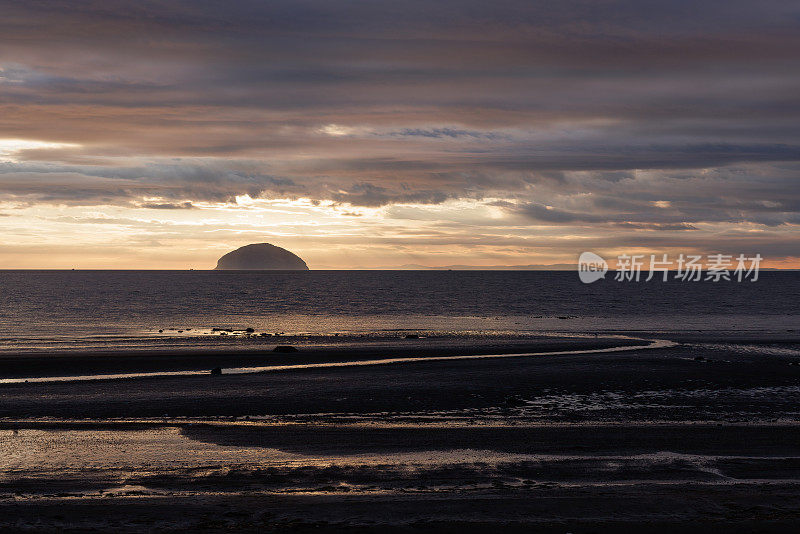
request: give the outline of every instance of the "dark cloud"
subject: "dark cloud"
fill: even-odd
[[[622,228],[637,229],[649,230],[670,231],[697,230],[696,226],[686,223],[663,224],[655,223],[639,223],[623,222],[616,225]]]
[[[149,209],[164,209],[168,210],[183,209],[195,209],[195,206],[191,202],[187,201],[188,202],[176,203],[143,203],[139,205],[139,207]]]
[[[459,138],[484,139],[495,139],[499,137],[496,133],[484,132],[479,131],[449,128],[436,128],[430,129],[412,128],[407,128],[402,130],[389,132],[384,135],[391,137],[396,137],[417,136],[437,139],[446,138],[456,139]]]
[[[567,223],[604,222],[604,217],[595,215],[575,213],[536,203],[529,203],[518,208],[520,211],[534,220],[546,223]]]

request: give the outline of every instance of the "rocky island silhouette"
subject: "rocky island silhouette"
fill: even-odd
[[[267,243],[259,243],[244,246],[226,254],[219,259],[215,270],[310,270],[305,262],[295,254],[283,248]]]

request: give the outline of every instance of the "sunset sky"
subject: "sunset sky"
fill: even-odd
[[[800,267],[800,3],[791,0],[659,1],[329,1],[0,1],[0,268],[212,268],[221,254],[247,243],[268,242],[290,249],[314,268],[377,268],[403,266],[571,264],[584,249],[611,256],[623,253],[761,253],[767,266]]]

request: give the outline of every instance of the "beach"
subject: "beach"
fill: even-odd
[[[53,376],[61,360],[61,375],[84,373],[88,354],[2,356],[3,365],[13,361],[13,375],[27,375],[30,381],[0,385],[0,429],[3,465],[0,486],[0,522],[6,531],[168,531],[188,530],[393,532],[468,531],[616,532],[624,528],[652,531],[782,532],[800,525],[800,428],[797,406],[800,395],[800,337],[790,333],[730,340],[692,334],[685,339],[649,336],[496,336],[468,340],[443,337],[297,344],[297,353],[272,353],[270,344],[240,352],[191,353],[192,366],[227,364],[269,369],[239,374],[160,376],[158,370],[182,368],[179,356],[163,353],[140,359],[131,354],[106,355],[95,373],[124,372],[156,373],[141,377],[37,383],[36,377]]]

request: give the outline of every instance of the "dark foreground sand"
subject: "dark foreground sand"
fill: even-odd
[[[791,532],[800,529],[800,357],[797,340],[703,340],[664,349],[487,360],[433,361],[374,366],[307,369],[234,376],[201,376],[89,382],[6,384],[0,390],[0,530],[90,532],[204,531],[301,532]],[[297,361],[338,361],[344,354],[329,349],[279,356]],[[525,341],[525,347],[590,348],[592,341]],[[355,357],[375,357],[365,348],[354,351]],[[397,350],[418,353],[421,345]],[[520,341],[502,350],[517,352]]]

